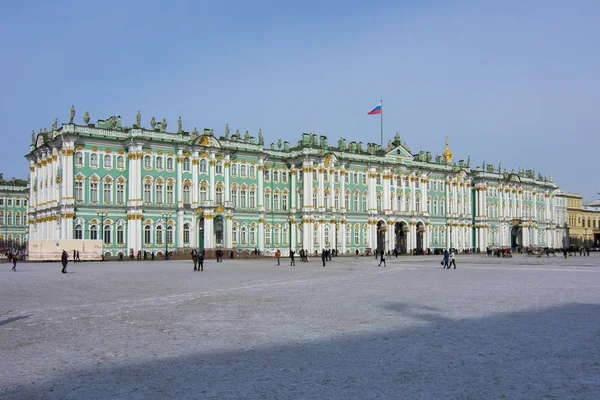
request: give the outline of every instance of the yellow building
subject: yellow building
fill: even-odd
[[[582,196],[577,194],[564,193],[567,200],[567,221],[569,241],[569,245],[580,246],[587,246],[591,247],[600,245],[598,242],[600,230],[600,208],[593,207],[588,205],[582,206]]]

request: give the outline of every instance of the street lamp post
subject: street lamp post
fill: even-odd
[[[169,258],[168,247],[168,234],[167,236],[168,229],[167,222],[169,218],[170,218],[172,214],[167,212],[165,212],[161,214],[162,216],[165,220],[165,230],[164,228],[165,236],[165,260],[168,260]]]
[[[101,258],[103,262],[104,260],[104,254],[103,250],[104,238],[103,230],[104,232],[104,218],[108,215],[107,211],[97,211],[97,216],[101,217],[100,231],[101,235]]]

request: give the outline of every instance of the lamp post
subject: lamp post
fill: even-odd
[[[161,215],[165,220],[165,260],[168,260],[169,258],[168,247],[168,234],[167,236],[168,228],[167,223],[169,218],[173,215],[172,214],[168,212],[163,212]]]
[[[97,211],[97,215],[101,218],[100,232],[101,236],[101,258],[103,262],[104,260],[104,254],[103,250],[104,238],[104,232],[103,234],[104,228],[104,218],[108,215],[107,211]]]

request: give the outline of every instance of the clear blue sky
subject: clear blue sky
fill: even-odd
[[[99,1],[84,5],[77,1],[22,1],[3,2],[0,12],[0,121],[0,133],[6,146],[0,164],[4,177],[26,177],[28,172],[24,154],[28,153],[31,129],[50,128],[54,118],[67,123],[71,104],[75,104],[78,124],[86,110],[93,120],[121,114],[125,125],[131,125],[139,108],[146,127],[151,117],[166,118],[173,129],[180,114],[185,130],[211,128],[220,136],[226,123],[234,130],[257,132],[261,127],[267,144],[280,138],[295,143],[304,131],[324,134],[334,143],[342,136],[350,140],[379,142],[379,118],[365,114],[383,98],[385,142],[398,131],[414,153],[423,150],[441,154],[447,134],[456,159],[471,157],[472,164],[491,163],[511,169],[532,168],[543,174],[551,175],[563,190],[581,193],[586,201],[598,198],[599,186],[600,122],[600,1],[417,1],[209,1]]]

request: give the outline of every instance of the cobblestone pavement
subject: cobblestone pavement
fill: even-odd
[[[600,253],[587,257],[514,258],[504,259],[459,255],[457,270],[442,270],[439,256],[388,258],[387,268],[379,267],[374,257],[338,258],[321,268],[320,259],[290,267],[288,258],[278,267],[274,259],[207,261],[204,272],[193,272],[191,261],[119,262],[68,264],[69,274],[61,274],[58,263],[20,263],[14,273],[10,264],[0,264],[0,399],[419,399],[491,399],[498,398],[599,399],[600,391]]]

